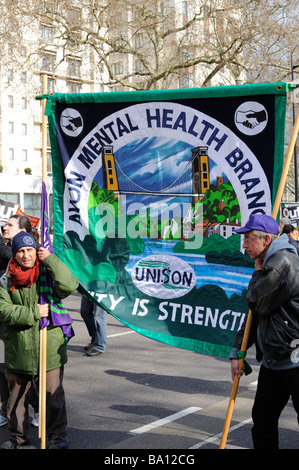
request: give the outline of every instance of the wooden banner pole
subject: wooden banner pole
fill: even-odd
[[[238,389],[240,378],[241,377],[235,376],[234,379],[231,394],[227,411],[226,418],[224,424],[222,435],[219,447],[219,449],[224,449],[225,447],[231,421]],[[252,320],[252,312],[249,310],[245,329],[241,349],[241,351],[246,351],[247,349],[248,340],[250,332]],[[244,361],[244,357],[239,360],[239,370],[240,372]]]
[[[272,216],[275,220],[278,214],[285,185],[291,161],[299,130],[299,112],[297,115],[285,160],[285,161],[281,177],[272,212]],[[231,421],[236,397],[240,379],[241,377],[235,376],[226,416],[221,439],[219,449],[224,449],[225,447]],[[241,349],[242,352],[246,352],[252,320],[252,312],[249,310],[246,326],[244,333]],[[244,361],[242,357],[239,361],[239,369],[240,371]]]
[[[46,379],[47,357],[47,329],[46,327],[40,330],[40,360],[39,383],[39,428],[40,448],[45,450],[46,446]],[[45,115],[46,98],[42,102],[42,181],[46,183],[47,157],[47,118]],[[43,75],[43,94],[47,94],[47,75]]]

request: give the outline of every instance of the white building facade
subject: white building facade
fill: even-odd
[[[21,210],[27,214],[40,217],[40,199],[42,180],[42,104],[40,100],[36,100],[36,96],[43,93],[42,83],[44,74],[47,74],[47,92],[74,93],[125,91],[129,89],[116,82],[108,87],[109,78],[108,68],[99,66],[99,58],[93,49],[80,44],[62,42],[62,36],[57,35],[57,27],[51,19],[50,15],[36,17],[22,26],[22,44],[16,44],[8,40],[5,45],[6,66],[0,68],[0,199],[19,204]],[[142,72],[144,65],[136,56],[115,52],[109,58],[111,70],[116,76],[132,76],[132,80],[136,80],[136,72]],[[91,23],[90,6],[80,7],[82,2],[74,0],[67,3],[54,1],[32,2],[44,6],[47,10],[55,12],[55,8],[61,8],[61,4],[69,5],[65,14],[74,21],[73,34],[77,25]],[[184,31],[178,32],[176,38],[187,61],[197,47],[202,47],[202,42],[209,33],[209,21],[198,24],[184,38]],[[176,28],[186,24],[194,13],[202,14],[197,1],[166,0],[160,3],[160,10],[173,9]],[[184,88],[196,86],[199,74],[208,75],[210,69],[190,66],[168,82],[169,88]],[[135,48],[145,55],[148,44],[145,34],[141,31],[130,38]],[[211,85],[233,84],[229,71],[224,70],[211,80]],[[47,178],[47,188],[50,196],[52,178],[50,146],[48,141]],[[1,8],[12,2],[6,0],[0,0]],[[128,18],[132,15],[129,9],[123,13]],[[137,78],[142,85],[142,74]],[[165,48],[174,46],[165,42]],[[101,33],[109,36],[109,30]],[[123,31],[119,37],[123,37],[127,34]],[[82,33],[77,32],[79,40]],[[28,59],[34,56],[34,60]]]

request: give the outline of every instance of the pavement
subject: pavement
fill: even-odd
[[[64,383],[68,417],[68,450],[97,450],[106,464],[124,464],[113,460],[121,456],[148,455],[147,460],[140,460],[141,464],[150,463],[161,464],[170,463],[165,460],[160,462],[148,462],[150,455],[181,455],[181,465],[190,455],[201,456],[201,450],[218,451],[232,386],[229,361],[223,358],[208,356],[172,347],[149,339],[131,330],[109,314],[107,324],[107,347],[105,353],[89,358],[84,348],[90,341],[86,327],[80,315],[80,294],[74,293],[64,302],[74,321],[75,336],[68,345],[68,363],[65,368]],[[259,367],[252,351],[246,356],[253,369],[252,374],[241,379],[225,450],[252,450],[251,433],[251,413]],[[281,448],[286,449],[298,449],[298,428],[296,416],[290,402],[283,412],[281,420]],[[30,426],[30,442],[36,449],[40,449],[40,441],[37,428]],[[0,428],[0,443],[9,438],[7,425]],[[227,453],[219,451],[223,460]],[[29,415],[33,416],[32,408]]]

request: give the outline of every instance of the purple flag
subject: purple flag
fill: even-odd
[[[42,182],[42,187],[41,208],[41,245],[53,254],[54,254],[54,252],[50,236],[49,218],[48,215],[48,206],[47,195],[46,186],[45,182]]]
[[[55,326],[61,326],[64,333],[65,337],[69,339],[75,335],[72,326],[73,322],[62,302],[57,296],[55,292],[55,286],[53,280],[44,267],[43,263],[41,263],[40,286],[40,304],[50,303],[50,316],[46,318],[41,318],[40,323],[41,330],[51,324]],[[41,214],[41,246],[47,249],[50,253],[54,254],[54,250],[52,244],[50,236],[48,210],[48,205],[46,187],[45,183],[42,182]]]

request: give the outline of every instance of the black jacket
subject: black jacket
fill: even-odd
[[[257,351],[257,361],[262,360],[262,350],[266,361],[270,366],[272,362],[289,358],[295,346],[291,344],[294,339],[299,339],[299,259],[294,249],[288,242],[286,238],[281,236],[272,242],[265,258],[262,270],[255,271],[249,284],[246,298],[249,308],[252,312],[252,325],[248,343],[248,347],[255,343]],[[237,335],[235,346],[239,351],[241,347],[245,326],[244,323]],[[257,335],[258,329],[262,348],[260,349]]]
[[[294,240],[290,235],[288,235],[289,243],[295,247],[299,255],[299,242],[298,240]]]
[[[12,252],[10,244],[5,244],[2,238],[2,236],[0,236],[0,277],[3,275],[6,270],[9,261],[12,257]]]

